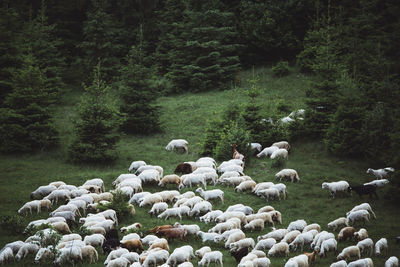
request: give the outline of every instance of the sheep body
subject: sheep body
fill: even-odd
[[[218,189],[211,190],[205,191],[201,188],[196,189],[196,191],[206,200],[220,199],[223,204],[224,201],[224,193],[222,190]]]
[[[331,264],[330,267],[346,267],[348,266],[346,261],[345,260],[341,260],[337,262]]]
[[[341,253],[337,256],[337,260],[341,260],[343,259],[347,261],[350,259],[350,258],[355,257],[358,259],[360,259],[361,255],[360,254],[360,249],[356,246],[350,246],[345,248],[344,248]]]
[[[348,223],[346,218],[345,217],[341,217],[337,219],[328,223],[328,228],[330,228],[335,231],[338,227],[344,226],[348,226]]]
[[[368,233],[366,229],[362,228],[360,229],[358,230],[360,231],[355,232],[354,235],[355,239],[359,241],[364,239],[368,238]]]
[[[360,259],[349,263],[347,266],[350,267],[372,267],[374,266],[373,263],[372,259],[368,258],[363,258],[365,259]]]
[[[322,183],[322,189],[328,189],[330,193],[332,198],[334,198],[338,192],[344,192],[348,191],[349,185],[347,181],[338,181],[336,182],[326,182]]]
[[[307,225],[306,221],[302,219],[300,219],[295,221],[294,221],[290,223],[287,229],[289,232],[294,230],[303,231],[303,230]]]
[[[274,151],[278,150],[280,148],[276,146],[272,146],[264,148],[261,152],[256,155],[258,157],[267,156],[265,157],[270,157]]]
[[[266,199],[267,201],[267,202],[271,199],[276,199],[280,200],[280,194],[278,189],[274,188],[267,188],[269,189],[265,189],[258,191],[257,195],[258,195]]]
[[[271,154],[270,158],[273,159],[282,157],[283,158],[287,159],[288,157],[288,151],[285,149],[281,149],[281,148],[276,150]]]
[[[352,210],[346,213],[346,217],[347,216],[352,212],[360,210],[365,210],[369,212],[373,215],[374,218],[376,218],[376,216],[371,207],[369,204],[370,203],[363,203],[354,207],[353,208]]]
[[[48,195],[53,191],[57,189],[58,188],[53,185],[47,185],[43,186],[40,186],[34,191],[30,194],[30,198],[33,199],[40,199]]]
[[[249,230],[250,228],[251,232],[256,229],[259,229],[260,231],[264,230],[264,220],[260,218],[261,219],[255,219],[247,223],[244,227],[244,229]]]
[[[208,246],[203,246],[203,247],[195,251],[195,255],[200,259],[202,259],[205,253],[210,252],[212,251],[210,247]]]
[[[374,247],[374,244],[372,239],[371,238],[367,238],[362,240],[357,243],[357,247],[359,247],[360,251],[360,253],[362,253],[367,250],[368,250],[369,254],[369,256],[372,256],[373,251]]]
[[[237,251],[242,248],[245,247],[249,247],[254,248],[255,244],[255,242],[253,238],[244,238],[230,244],[229,247],[232,250]]]
[[[388,245],[387,240],[386,238],[382,238],[378,240],[375,244],[375,255],[379,255],[383,254],[383,253],[388,251]]]
[[[270,249],[277,241],[273,238],[266,238],[268,239],[263,239],[257,242],[257,243],[254,249],[259,250],[265,251]]]
[[[399,265],[399,261],[397,257],[395,256],[391,256],[385,263],[385,267],[398,267]]]
[[[238,186],[235,187],[234,191],[237,192],[243,192],[248,190],[252,191],[255,187],[256,186],[256,182],[255,182],[251,180],[247,181],[245,181],[241,182]]]
[[[328,251],[334,251],[336,254],[337,248],[337,241],[333,238],[329,238],[331,239],[324,240],[321,244],[319,253],[320,257],[326,257],[326,255]]]
[[[377,179],[381,179],[387,176],[390,172],[394,172],[394,168],[390,167],[385,167],[387,168],[378,169],[374,170],[376,169],[368,168],[366,172],[366,173],[370,174],[370,173],[374,175]]]
[[[368,222],[370,217],[370,215],[368,211],[364,210],[358,210],[356,211],[350,212],[347,216],[347,218],[346,218],[349,225],[353,225],[358,221]]]
[[[288,151],[290,150],[290,146],[288,142],[286,141],[278,141],[280,142],[276,142],[272,144],[272,146],[276,146],[281,149],[286,149]]]
[[[344,241],[348,238],[350,238],[350,240],[352,240],[356,231],[357,230],[353,227],[349,226],[350,227],[345,227],[341,229],[338,235],[338,241]]]
[[[185,153],[188,153],[188,141],[187,141],[183,139],[172,139],[165,148],[167,151],[171,151],[175,149],[184,149]]]
[[[138,160],[140,161],[134,161],[130,164],[130,168],[129,166],[128,172],[131,172],[132,170],[136,170],[140,167],[146,165],[147,165],[145,161],[144,161]]]
[[[168,204],[165,202],[157,202],[159,203],[154,203],[151,209],[148,213],[151,215],[159,214],[159,213],[163,212],[168,209]]]
[[[284,169],[275,174],[275,178],[280,180],[278,181],[280,181],[285,178],[287,178],[291,180],[291,182],[299,182],[300,180],[300,179],[297,172],[293,169]]]
[[[373,185],[377,187],[378,188],[380,188],[389,183],[389,180],[387,179],[382,179],[380,180],[374,180],[370,182],[366,183],[363,184],[366,185]]]
[[[278,256],[280,255],[289,256],[289,245],[285,242],[279,242],[272,246],[270,250],[268,252],[268,256]]]
[[[213,251],[205,253],[200,262],[198,262],[198,266],[205,266],[205,265],[209,266],[210,263],[218,263],[222,266],[221,267],[223,266],[223,262],[222,258],[223,256],[221,252],[219,251]]]

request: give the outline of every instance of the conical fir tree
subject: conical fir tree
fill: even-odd
[[[142,49],[133,46],[127,58],[127,65],[123,67],[121,76],[122,82],[120,88],[122,105],[120,110],[125,116],[121,129],[127,133],[136,134],[145,134],[158,132],[160,131],[159,114],[159,108],[155,105],[156,93],[151,87],[150,79],[151,75],[150,71],[143,63]]]
[[[102,80],[101,76],[100,63],[94,68],[94,76],[93,83],[89,86],[84,86],[85,91],[78,105],[78,119],[75,123],[75,139],[69,148],[69,157],[72,162],[101,163],[108,163],[114,161],[117,157],[116,144],[119,139],[117,132],[119,127],[118,110],[109,93],[110,87]]]
[[[1,109],[0,114],[0,146],[2,151],[16,151],[20,152],[37,150],[38,149],[43,150],[58,143],[58,134],[55,128],[51,117],[50,106],[54,101],[55,97],[51,89],[47,87],[48,83],[46,77],[42,71],[38,66],[32,54],[29,54],[23,57],[23,66],[13,74],[12,85],[13,83],[13,90],[6,98],[4,102],[5,108]]]

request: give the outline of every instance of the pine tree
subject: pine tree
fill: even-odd
[[[38,150],[37,149],[43,150],[58,143],[58,135],[53,123],[49,106],[55,102],[55,96],[51,89],[47,87],[48,85],[45,74],[41,71],[32,54],[29,54],[23,57],[23,66],[13,73],[13,77],[12,82],[13,86],[13,90],[6,98],[4,102],[6,108],[2,109],[0,113],[1,126],[0,128],[1,144],[0,146],[2,151],[18,151],[20,152]]]
[[[85,91],[78,105],[78,118],[75,122],[75,139],[69,148],[69,158],[72,162],[101,163],[108,163],[114,161],[117,157],[116,144],[119,139],[117,132],[119,125],[118,111],[116,106],[109,93],[110,88],[101,77],[100,62],[94,70],[94,78],[92,84],[88,86],[84,86]]]
[[[161,131],[159,119],[159,108],[154,104],[156,99],[156,93],[151,87],[150,79],[151,77],[151,70],[143,64],[143,51],[133,45],[127,58],[127,65],[122,68],[121,75],[122,83],[120,87],[121,97],[121,113],[125,115],[124,121],[121,127],[126,133],[141,134],[147,134]]]

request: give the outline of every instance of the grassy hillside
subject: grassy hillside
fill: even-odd
[[[118,148],[120,156],[115,165],[103,166],[71,165],[65,161],[66,146],[71,139],[72,129],[71,121],[74,116],[74,106],[81,93],[72,91],[63,97],[63,104],[58,108],[56,117],[61,135],[62,146],[56,151],[31,155],[0,156],[0,217],[15,215],[18,209],[29,200],[29,194],[38,187],[57,180],[62,180],[69,184],[80,185],[87,179],[99,177],[105,181],[107,190],[112,188],[111,183],[120,173],[126,173],[131,160],[144,160],[149,164],[162,165],[165,174],[170,174],[179,162],[199,159],[200,145],[208,119],[218,115],[226,105],[240,105],[248,100],[245,91],[251,71],[243,73],[242,86],[225,91],[161,97],[158,101],[162,108],[162,121],[164,132],[153,136],[123,136]],[[380,199],[346,195],[331,199],[328,192],[321,189],[321,182],[328,181],[346,180],[352,183],[363,183],[374,179],[365,173],[369,166],[365,161],[344,159],[331,156],[326,153],[321,143],[307,140],[294,143],[286,167],[296,169],[302,182],[293,184],[286,181],[289,197],[285,200],[267,202],[249,193],[235,193],[232,188],[217,186],[225,191],[225,203],[214,202],[214,209],[225,209],[230,205],[240,203],[251,206],[255,210],[265,205],[271,205],[282,213],[283,224],[277,227],[287,227],[290,222],[297,219],[304,219],[309,223],[318,223],[327,231],[327,223],[343,215],[354,206],[363,202],[369,202],[378,217],[363,227],[367,229],[371,238],[376,242],[381,236],[389,239],[389,255],[381,258],[373,257],[376,266],[383,266],[383,262],[391,255],[400,255],[399,245],[395,243],[394,237],[400,234],[400,226],[398,222],[400,218],[399,209],[391,199],[392,188],[390,184],[378,192]],[[255,71],[260,80],[258,85],[263,90],[259,100],[263,105],[266,117],[277,101],[283,100],[294,109],[304,107],[305,91],[310,86],[311,78],[294,73],[284,78],[273,78],[268,68],[260,68]],[[273,175],[280,170],[272,168],[269,159],[252,158],[250,163],[244,172],[257,182],[268,181],[276,182]],[[122,225],[140,222],[148,229],[153,226],[168,223],[175,223],[174,219],[166,221],[150,218],[147,213],[150,208],[136,208],[137,213],[133,218],[122,220]],[[189,154],[181,154],[165,151],[164,147],[172,139],[183,138],[189,141]],[[1,228],[0,233],[0,247],[9,242],[27,238],[16,234],[12,230]],[[206,244],[224,252],[224,266],[235,266],[235,262],[223,245]],[[315,266],[327,266],[336,259],[330,253],[327,259],[317,259]],[[182,223],[189,224],[199,224],[204,231],[212,227],[191,218],[185,218]],[[23,225],[34,219],[47,217],[47,212],[41,214],[23,217]],[[271,258],[272,266],[283,266],[287,258]],[[203,245],[198,239],[190,237],[190,243],[196,250]],[[271,229],[267,227],[261,232],[245,233],[253,238],[266,233]],[[10,266],[30,266],[33,261],[32,256],[21,263]],[[339,250],[351,244],[355,244],[355,240],[339,243]],[[171,251],[184,243],[179,241],[173,241],[170,246]],[[144,190],[153,192],[160,189],[156,187],[145,185]],[[100,261],[94,266],[103,266],[104,257],[101,252]],[[176,189],[170,185],[167,189]],[[209,185],[207,189],[215,188]],[[289,255],[295,256],[300,252]],[[195,266],[198,262],[193,260]]]

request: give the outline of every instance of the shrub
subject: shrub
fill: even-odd
[[[117,215],[119,221],[130,216],[130,208],[128,202],[129,198],[119,190],[118,190],[114,193],[113,194],[113,198],[109,204],[103,205],[99,205],[97,209],[102,210],[112,209],[116,211]]]
[[[273,74],[278,77],[280,77],[285,76],[289,74],[289,65],[287,61],[281,61],[276,64],[276,65],[272,67]]]
[[[78,234],[82,236],[83,237],[89,235],[93,234],[92,233],[92,231],[86,228],[88,227],[85,226],[81,226],[76,229],[73,229],[73,232]]]
[[[25,226],[25,223],[22,217],[18,215],[7,215],[9,216],[4,216],[0,221],[0,226],[1,228],[9,233],[22,234],[24,230]]]

